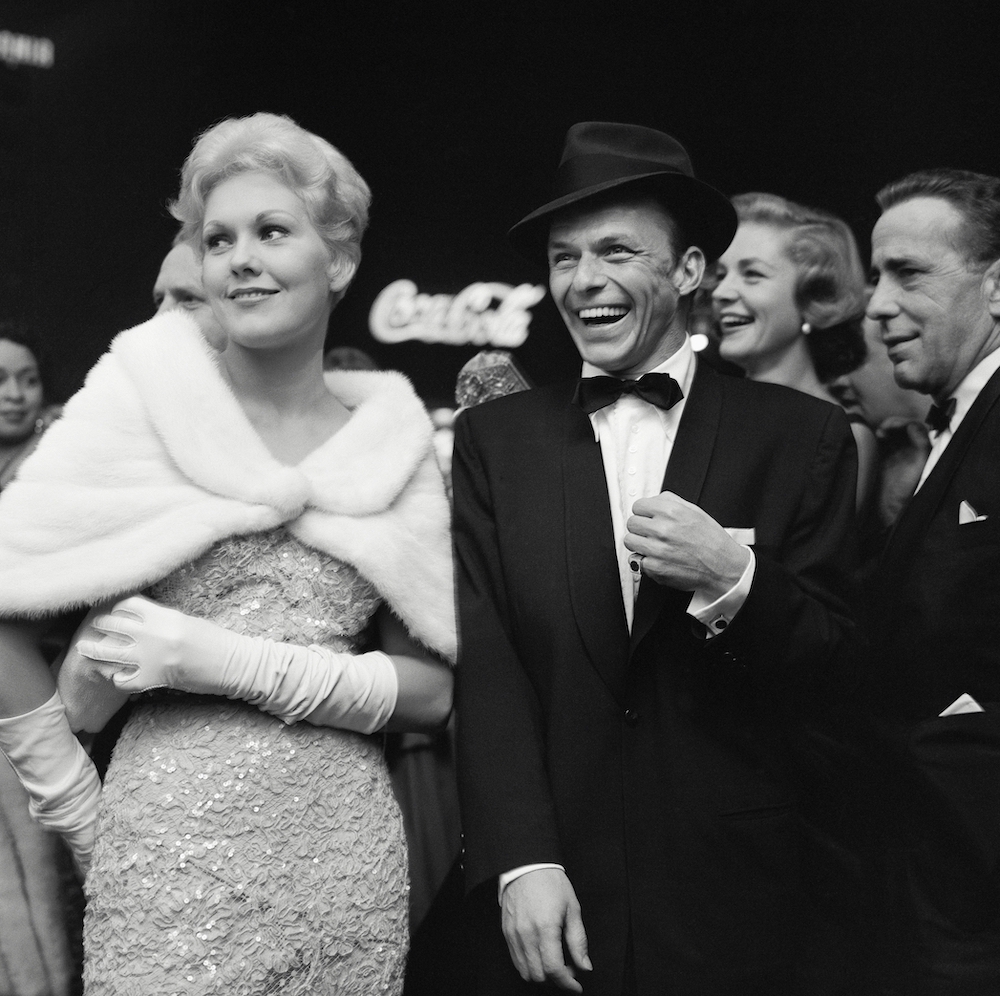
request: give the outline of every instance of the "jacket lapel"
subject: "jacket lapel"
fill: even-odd
[[[718,375],[705,365],[699,363],[686,403],[660,491],[670,491],[698,505],[717,436],[722,406],[722,392]],[[635,608],[630,645],[630,653],[638,646],[670,602],[674,602],[680,611],[686,610],[692,594],[663,586],[645,577],[640,585]]]
[[[608,494],[600,446],[595,439],[590,419],[577,406],[566,404],[562,464],[567,556],[567,573],[571,603],[580,635],[595,668],[614,695],[619,696],[628,650],[628,634],[623,607]]]
[[[1000,399],[1000,370],[991,377],[978,396],[925,481],[902,512],[891,534],[883,555],[882,571],[886,574],[901,570],[918,547],[919,537],[924,534],[944,499],[947,491],[971,444],[987,416]]]

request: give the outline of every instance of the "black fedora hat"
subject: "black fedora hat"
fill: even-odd
[[[688,244],[698,246],[710,261],[719,257],[731,242],[737,227],[736,213],[728,198],[715,188],[695,178],[688,154],[680,143],[665,133],[643,126],[604,122],[584,122],[573,125],[568,131],[550,200],[510,228],[508,236],[515,249],[527,256],[535,256],[544,249],[553,215],[564,208],[619,187],[636,186],[654,195],[680,224]]]

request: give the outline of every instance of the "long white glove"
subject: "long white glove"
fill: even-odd
[[[333,652],[318,646],[304,647],[236,634],[213,623],[184,614],[135,595],[116,604],[110,614],[96,617],[90,625],[106,635],[98,640],[80,639],[76,649],[87,658],[123,666],[111,679],[120,690],[131,692],[163,687],[204,694],[217,694],[246,701],[290,723],[305,719],[312,724],[372,733],[385,725],[395,708],[398,691],[396,669],[389,657],[377,651],[358,655]]]
[[[96,769],[70,728],[60,696],[57,691],[47,702],[30,712],[16,717],[0,719],[0,750],[6,756],[28,794],[30,813],[40,824],[61,834],[66,841],[81,872],[85,875],[91,859],[101,787]]]

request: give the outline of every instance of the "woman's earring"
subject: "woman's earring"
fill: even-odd
[[[801,327],[802,335],[808,335],[812,332],[812,328],[809,322],[803,322]]]

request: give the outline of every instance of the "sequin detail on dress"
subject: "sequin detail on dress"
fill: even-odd
[[[87,880],[85,992],[90,996],[190,996],[219,993],[247,996],[398,993],[401,989],[407,942],[406,852],[401,819],[386,772],[380,738],[298,724],[290,726],[246,704],[215,697],[155,693],[138,701],[115,750],[106,781],[93,865]],[[375,589],[352,568],[306,547],[282,530],[227,539],[150,590],[151,597],[242,633],[341,650],[354,650],[380,601]]]

